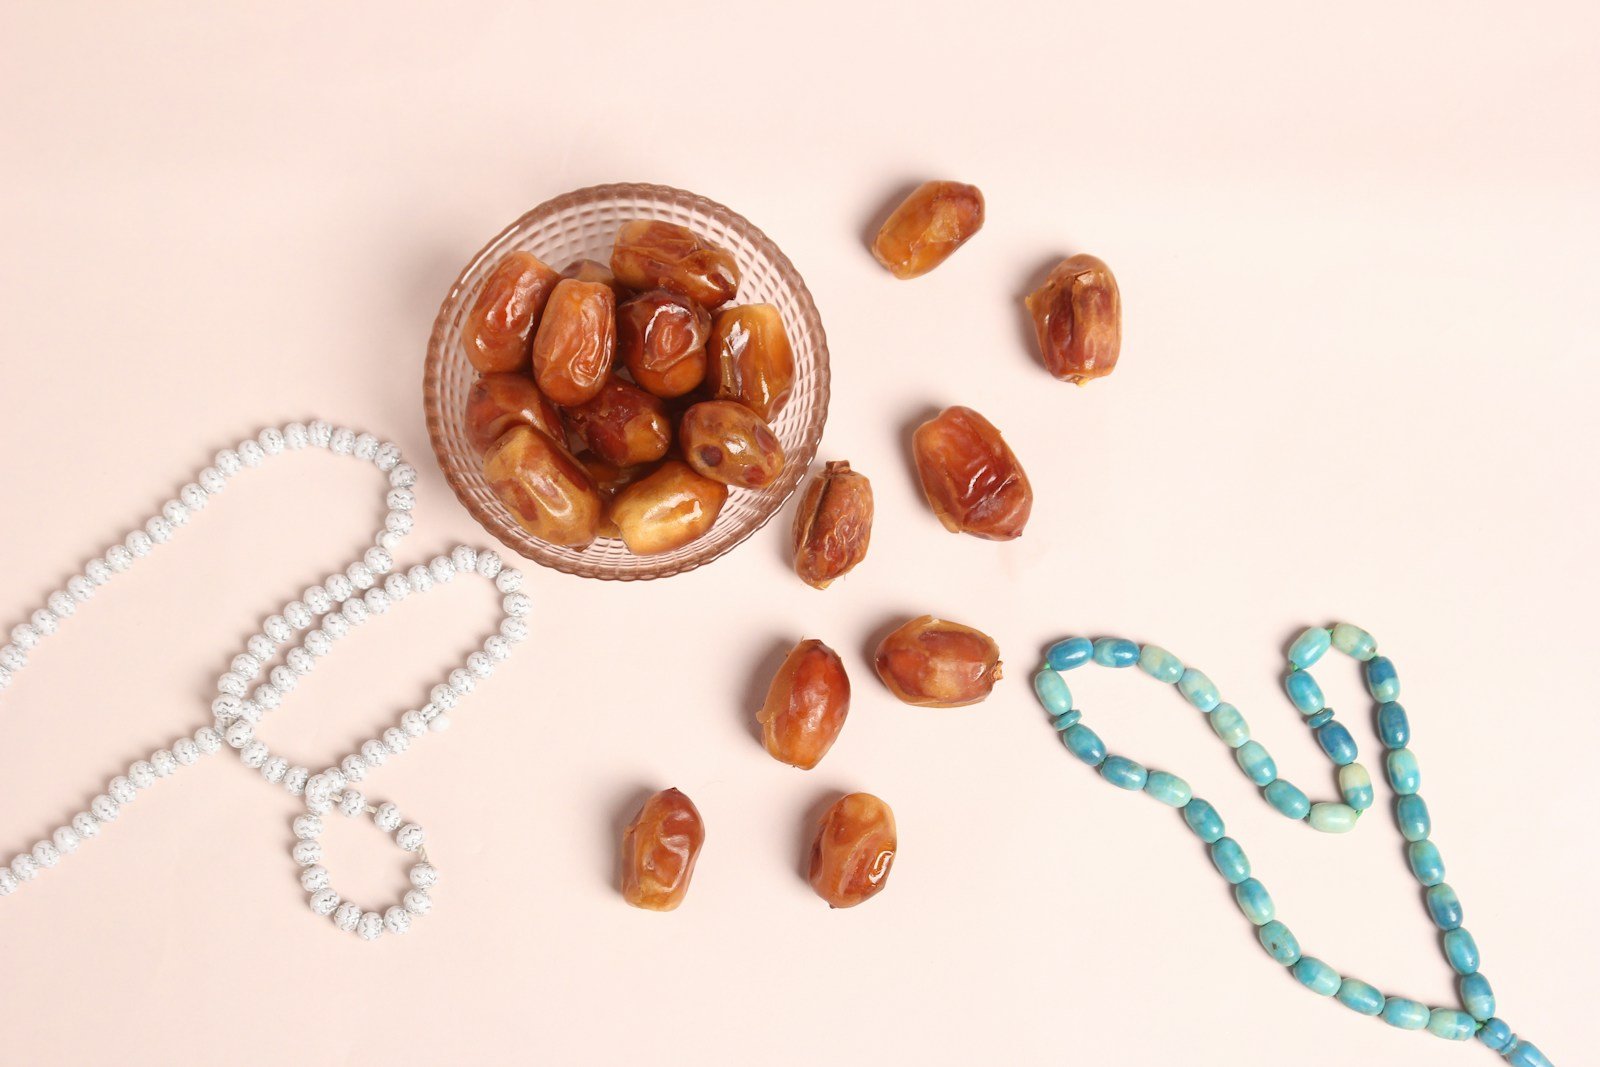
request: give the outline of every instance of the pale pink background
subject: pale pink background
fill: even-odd
[[[594,182],[640,178],[695,189],[746,213],[789,253],[810,284],[832,340],[835,400],[823,449],[873,476],[880,514],[868,563],[826,594],[796,582],[775,528],[704,572],[640,587],[531,574],[536,638],[457,715],[455,729],[368,781],[428,827],[443,876],[436,911],[408,937],[366,946],[309,916],[287,850],[292,802],[225,757],[152,790],[100,840],[0,906],[0,1057],[11,1063],[915,1063],[1461,1064],[1490,1057],[1358,1017],[1299,988],[1266,959],[1197,845],[1169,811],[1113,792],[1060,750],[1024,684],[1042,644],[1069,631],[1157,640],[1211,673],[1294,778],[1328,796],[1332,777],[1277,688],[1282,646],[1303,624],[1347,617],[1373,629],[1400,665],[1441,845],[1507,1019],[1565,1065],[1591,1056],[1594,972],[1596,452],[1600,24],[1588,4],[816,4],[801,7],[585,4],[7,5],[0,17],[1,615],[6,628],[228,444],[266,423],[320,415],[390,435],[424,471],[408,563],[478,533],[431,468],[420,408],[420,362],[433,313],[460,264],[500,227],[546,196]],[[254,476],[37,654],[0,707],[0,854],[31,845],[143,753],[203,724],[210,682],[261,617],[353,554],[377,516],[377,479],[346,464],[300,456]],[[1350,837],[1326,839],[1267,810],[1193,711],[1146,679],[1098,672],[1072,681],[1111,746],[1183,774],[1218,804],[1308,950],[1391,991],[1448,1003],[1453,989],[1383,805]],[[291,755],[322,761],[387,723],[486,631],[492,598],[480,585],[434,595],[358,632],[263,731]],[[1039,498],[1025,538],[1000,546],[943,534],[909,480],[905,433],[928,408],[953,401],[990,413],[1030,468]],[[1016,300],[1040,267],[1075,249],[1101,254],[1119,273],[1128,317],[1117,375],[1080,391],[1051,381],[1033,361]],[[927,610],[979,625],[999,638],[1012,672],[990,702],[969,711],[913,711],[886,698],[863,656],[887,622]],[[765,757],[749,723],[775,651],[806,634],[846,654],[858,693],[843,739],[819,770],[803,775]],[[816,805],[849,788],[876,791],[896,807],[903,851],[886,894],[858,911],[829,913],[796,873]],[[707,816],[710,837],[687,905],[669,917],[628,910],[612,888],[617,829],[644,789],[683,787]],[[895,283],[863,251],[862,231],[904,183],[936,175],[978,182],[989,198],[988,228],[941,271]],[[401,885],[399,853],[340,820],[330,858],[340,888],[377,904]],[[1353,670],[1323,674],[1376,771],[1375,746]]]

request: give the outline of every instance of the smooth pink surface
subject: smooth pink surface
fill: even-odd
[[[536,638],[456,716],[456,726],[366,783],[428,827],[442,877],[434,912],[408,937],[365,946],[309,915],[287,851],[293,803],[225,756],[151,790],[103,837],[0,906],[0,1014],[6,1063],[913,1063],[1468,1064],[1490,1056],[1362,1019],[1299,988],[1267,960],[1201,851],[1169,811],[1111,790],[1060,750],[1025,685],[1040,646],[1064,632],[1114,633],[1161,643],[1210,672],[1295,779],[1326,797],[1332,777],[1277,688],[1283,645],[1303,624],[1347,617],[1372,629],[1400,665],[1439,840],[1507,1019],[1565,1065],[1592,1048],[1595,749],[1596,362],[1600,75],[1588,5],[953,5],[750,6],[276,4],[252,7],[10,5],[0,17],[0,317],[3,341],[0,617],[8,627],[229,443],[267,423],[321,415],[387,434],[424,470],[408,563],[477,533],[429,465],[419,403],[421,355],[438,302],[465,257],[519,212],[555,192],[603,180],[650,179],[701,191],[748,215],[790,254],[814,291],[833,345],[835,401],[822,451],[873,476],[880,511],[871,557],[825,594],[791,577],[780,533],[770,530],[704,572],[640,586],[532,574]],[[304,455],[239,482],[176,544],[101,595],[0,698],[0,854],[29,846],[143,754],[204,723],[210,682],[261,617],[353,555],[377,515],[378,479],[346,463]],[[1308,950],[1386,989],[1445,1004],[1453,989],[1383,806],[1342,839],[1294,828],[1266,808],[1192,709],[1148,680],[1094,672],[1072,682],[1112,747],[1184,775],[1220,808]],[[492,598],[479,584],[435,594],[357,632],[263,729],[287,754],[321,762],[388,721],[485,633]],[[910,480],[906,433],[931,407],[972,404],[1004,429],[1039,491],[1028,535],[998,546],[943,533]],[[1118,271],[1128,318],[1122,367],[1082,390],[1052,382],[1033,361],[1018,298],[1055,256],[1093,250]],[[864,657],[886,625],[928,610],[987,629],[1012,670],[988,703],[952,713],[902,708],[880,690]],[[763,755],[751,723],[777,653],[807,635],[846,653],[857,685],[852,719],[821,768],[801,774]],[[893,804],[903,847],[888,890],[861,909],[830,914],[798,874],[819,805],[856,788]],[[708,819],[708,839],[687,904],[669,917],[628,910],[613,888],[618,831],[644,791],[685,789]],[[930,175],[976,182],[990,204],[987,228],[934,275],[901,284],[872,262],[862,238],[893,193]],[[334,815],[330,862],[340,888],[375,903],[400,885],[399,853]],[[1355,672],[1324,670],[1331,696],[1378,767]]]

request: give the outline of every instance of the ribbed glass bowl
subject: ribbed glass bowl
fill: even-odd
[[[768,237],[742,216],[704,197],[665,186],[629,183],[595,186],[564,194],[536,207],[505,229],[468,263],[444,299],[433,329],[425,365],[424,394],[427,427],[435,454],[449,485],[474,518],[496,539],[523,557],[570,574],[610,580],[643,580],[679,574],[711,562],[748,538],[776,513],[812,464],[823,430],[829,399],[829,366],[825,333],[808,289],[790,261]],[[558,271],[581,257],[609,263],[614,235],[625,221],[643,218],[682,224],[734,254],[743,275],[734,303],[769,303],[779,309],[792,346],[796,369],[794,391],[772,424],[788,459],[781,477],[763,490],[734,489],[709,533],[674,552],[651,556],[633,556],[619,539],[601,539],[582,551],[544,543],[519,526],[483,479],[480,458],[468,443],[464,418],[467,394],[476,376],[460,342],[463,323],[487,273],[502,256],[513,251],[529,251]]]

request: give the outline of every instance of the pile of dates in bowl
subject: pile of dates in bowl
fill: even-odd
[[[814,459],[829,401],[826,338],[805,284],[780,250],[742,217],[701,197],[660,186],[615,185],[577,191],[543,204],[507,229],[468,265],[446,299],[435,325],[424,378],[429,433],[448,483],[481,524],[519,554],[568,573],[612,579],[659,578],[701,566],[732,548],[772,518]]]

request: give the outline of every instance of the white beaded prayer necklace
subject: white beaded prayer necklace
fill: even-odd
[[[391,553],[413,526],[415,469],[402,462],[397,445],[319,420],[269,429],[221,453],[156,514],[47,597],[45,605],[11,631],[11,642],[0,648],[0,692],[5,690],[37,644],[57,631],[100,587],[169,540],[243,469],[259,467],[266,456],[313,447],[368,461],[388,475],[386,522],[365,554],[268,618],[218,679],[212,724],[134,763],[66,824],[0,868],[0,897],[7,896],[53,867],[118,817],[141,791],[227,746],[237,750],[243,763],[303,802],[307,812],[293,819],[294,855],[312,911],[365,940],[408,931],[413,918],[427,914],[438,872],[428,859],[422,827],[405,821],[394,803],[371,804],[355,784],[430,731],[447,729],[450,711],[526,637],[531,600],[520,591],[521,573],[503,566],[497,553],[462,546],[403,572],[395,569]],[[264,713],[275,709],[348,631],[401,600],[451,580],[457,574],[475,574],[494,583],[503,596],[499,631],[431,690],[429,702],[318,774],[275,755],[254,733]],[[419,857],[410,871],[411,890],[380,914],[340,898],[322,861],[322,817],[336,807],[348,817],[366,815],[402,849]],[[260,684],[255,684],[269,662],[299,633],[304,635]]]

